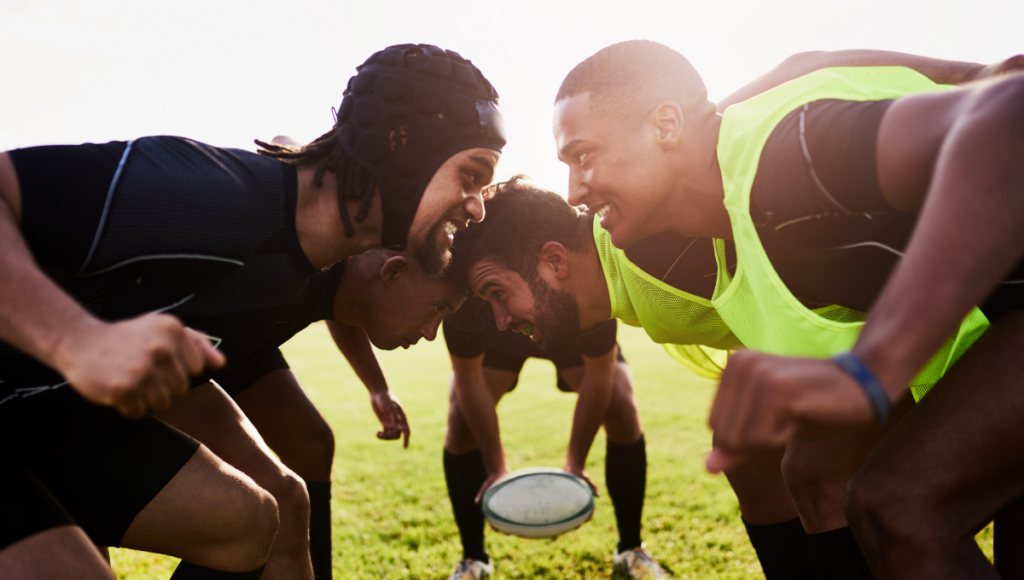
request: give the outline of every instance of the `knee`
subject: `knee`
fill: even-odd
[[[293,472],[285,469],[274,480],[267,488],[276,503],[276,510],[280,518],[288,521],[301,520],[308,521],[310,510],[310,502],[305,481]]]
[[[221,569],[233,572],[246,572],[257,568],[265,564],[271,551],[278,529],[280,521],[277,501],[271,493],[261,488],[256,487],[239,518],[241,526],[236,549],[232,551],[235,560]]]
[[[935,550],[952,549],[949,542],[944,540],[948,535],[940,518],[936,518],[919,490],[915,490],[911,478],[897,480],[892,477],[882,477],[869,472],[859,472],[849,479],[846,489],[844,510],[847,520],[868,557],[876,560],[885,553],[898,551],[906,558],[917,554],[927,560]]]
[[[461,455],[473,451],[476,447],[475,441],[466,423],[457,403],[453,399],[450,404],[448,419],[448,427],[445,439],[445,448],[450,453],[457,455]]]
[[[811,528],[816,528],[815,522],[827,523],[828,527],[837,524],[842,525],[843,511],[843,495],[850,471],[828,463],[825,458],[786,452],[781,467],[785,486],[798,508],[800,515]]]
[[[333,464],[333,460],[335,453],[335,439],[333,431],[325,421],[321,421],[321,423],[317,428],[313,438],[313,445],[315,457],[314,459],[321,469],[326,471],[329,476]]]

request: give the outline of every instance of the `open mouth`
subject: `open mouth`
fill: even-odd
[[[454,237],[460,229],[464,229],[466,226],[465,222],[461,224],[456,220],[450,219],[445,221],[442,225],[448,245],[451,246],[454,242]]]

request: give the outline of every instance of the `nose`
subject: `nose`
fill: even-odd
[[[586,203],[585,200],[590,191],[580,170],[574,168],[570,168],[569,180],[568,201],[570,205],[577,206]]]
[[[438,329],[441,322],[441,318],[435,318],[426,324],[420,327],[419,332],[427,341],[432,341],[436,338]]]
[[[511,323],[513,318],[505,308],[499,304],[492,302],[493,312],[497,328],[501,331],[506,330]]]
[[[470,217],[469,219],[474,222],[479,222],[483,220],[485,215],[485,210],[483,197],[481,191],[478,190],[469,194],[464,203],[464,208],[466,212]]]

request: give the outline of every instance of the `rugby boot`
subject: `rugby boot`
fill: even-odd
[[[614,553],[613,559],[615,571],[627,578],[641,580],[670,579],[653,557],[645,548],[645,545],[637,548]]]
[[[467,558],[460,561],[448,580],[481,580],[489,578],[494,570],[493,563],[486,563],[482,561]]]

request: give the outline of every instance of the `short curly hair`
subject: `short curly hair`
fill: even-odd
[[[452,276],[466,278],[471,267],[482,260],[490,260],[514,271],[529,281],[536,277],[540,251],[544,244],[552,241],[560,243],[569,251],[584,252],[592,238],[593,215],[571,205],[561,195],[536,186],[525,175],[516,175],[507,181],[489,186],[486,191],[485,220],[475,223],[456,234],[449,268]]]

